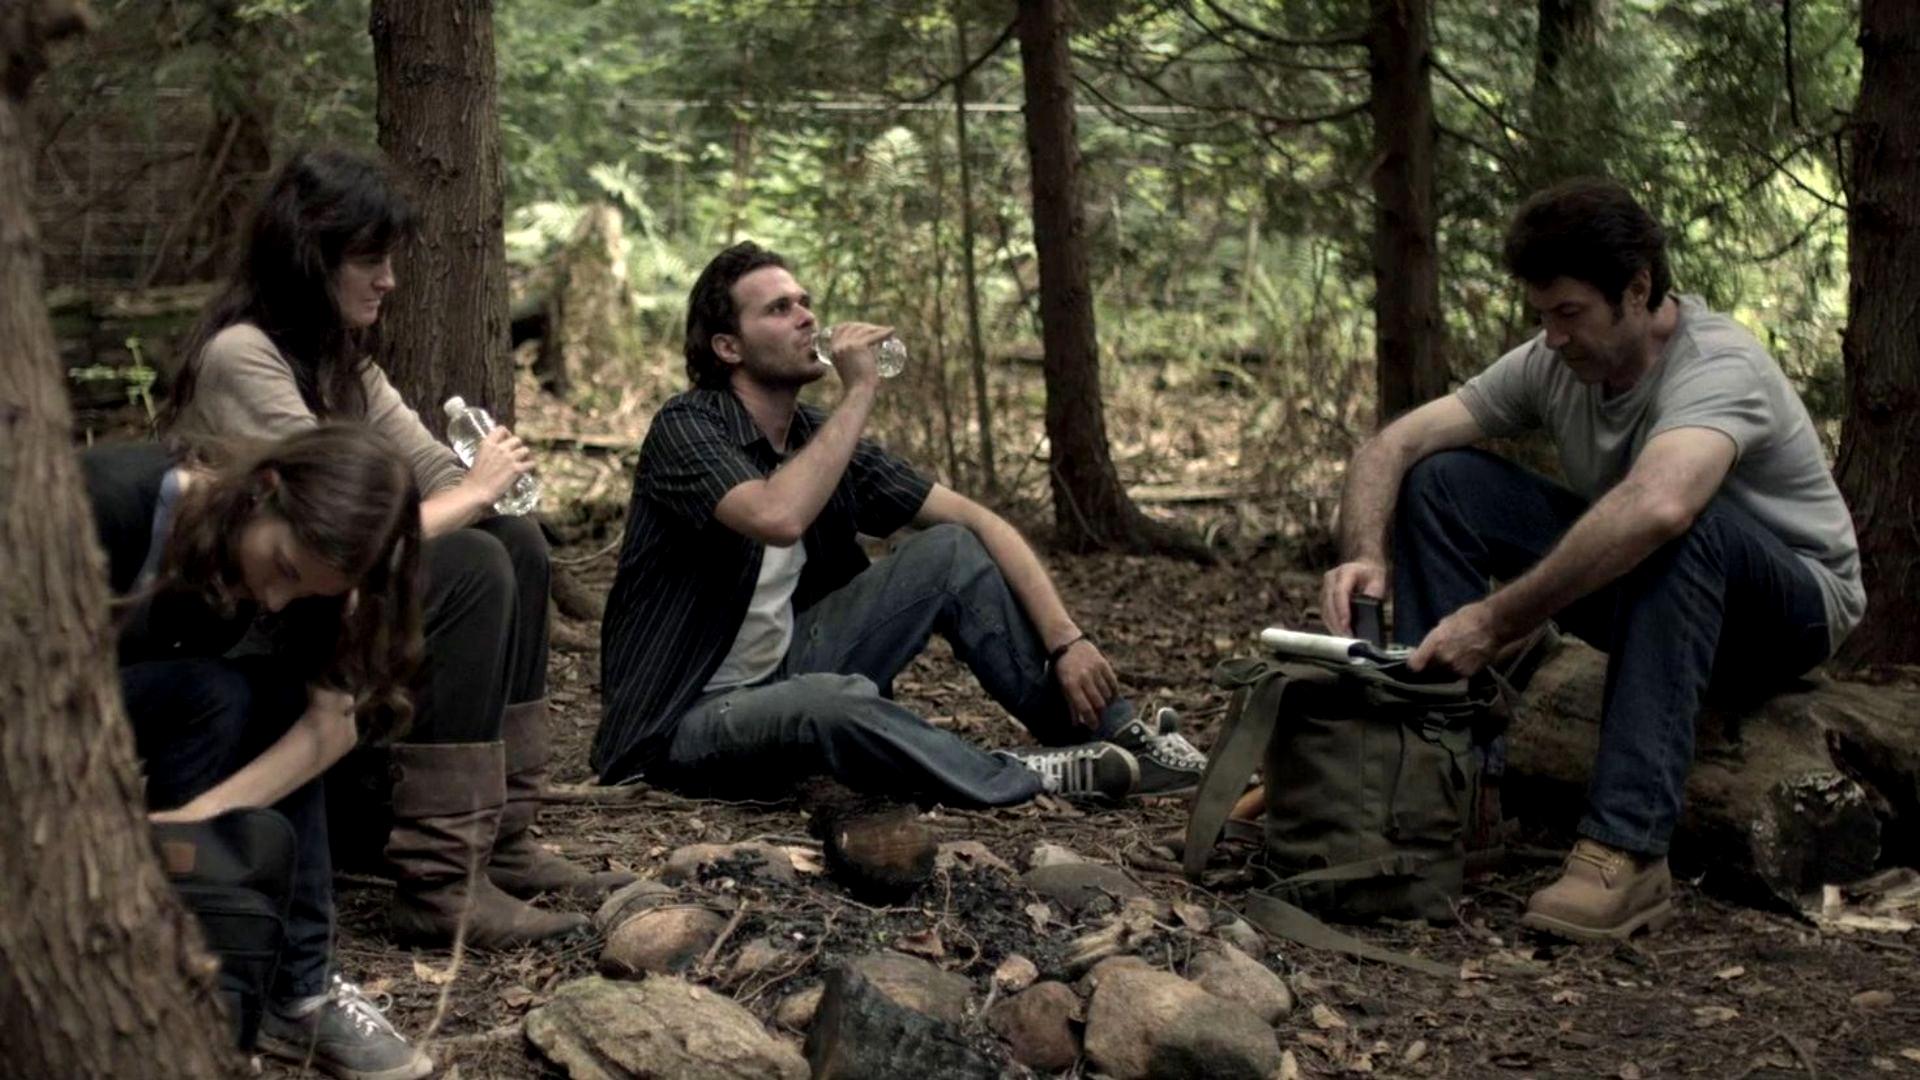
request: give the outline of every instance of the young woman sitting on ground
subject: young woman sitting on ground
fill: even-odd
[[[414,685],[417,714],[410,734],[393,748],[392,826],[385,845],[386,869],[397,881],[388,921],[401,940],[442,945],[461,933],[468,947],[507,948],[585,929],[583,915],[545,911],[522,901],[542,893],[567,893],[591,901],[632,875],[590,872],[542,848],[532,834],[550,759],[547,700],[549,551],[535,522],[490,508],[532,464],[531,453],[508,431],[498,428],[479,446],[469,471],[435,438],[370,358],[384,297],[395,287],[390,253],[416,227],[413,212],[376,161],[343,151],[300,153],[277,173],[254,212],[243,256],[189,343],[163,426],[174,436],[278,437],[333,418],[365,421],[399,446],[422,492],[425,660]]]
[[[418,655],[419,496],[408,470],[386,442],[358,427],[330,426],[299,433],[216,471],[150,443],[102,446],[82,454],[83,471],[116,602],[119,671],[126,708],[146,777],[148,808],[156,821],[198,821],[242,807],[274,807],[294,826],[297,848],[285,943],[258,1034],[262,1049],[345,1076],[394,1080],[424,1077],[433,1067],[332,964],[332,884],[321,774],[358,741],[357,714],[383,725],[404,725],[411,712],[404,686]]]

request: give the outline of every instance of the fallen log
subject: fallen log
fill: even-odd
[[[1671,855],[1678,874],[1704,874],[1707,887],[1739,899],[1803,908],[1816,900],[1823,884],[1854,881],[1889,863],[1912,864],[1920,855],[1920,691],[1832,680],[1818,675],[1750,707],[1734,711],[1708,706],[1697,725],[1695,761]],[[1510,732],[1507,772],[1501,786],[1506,814],[1569,831],[1584,805],[1587,781],[1597,748],[1605,656],[1571,641],[1544,663],[1531,680]]]

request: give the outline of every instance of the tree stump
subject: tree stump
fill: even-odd
[[[639,314],[628,279],[626,259],[629,245],[618,208],[602,203],[587,208],[568,243],[555,257],[538,352],[533,369],[543,390],[566,399],[577,380],[586,380],[609,363],[638,354],[635,331]]]
[[[1737,898],[1801,907],[1826,884],[1857,880],[1885,862],[1912,862],[1920,852],[1920,724],[1920,691],[1842,682],[1814,676],[1760,703],[1734,711],[1708,706],[1698,722],[1695,762],[1686,788],[1686,804],[1672,850],[1678,869],[1705,874],[1709,887]],[[1606,657],[1571,641],[1545,662],[1532,680],[1511,729],[1504,789],[1507,813],[1569,829],[1581,808],[1599,738],[1599,718]]]

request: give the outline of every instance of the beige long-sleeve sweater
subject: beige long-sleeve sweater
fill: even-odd
[[[226,327],[210,341],[201,354],[194,394],[175,422],[173,433],[186,437],[245,438],[279,438],[317,425],[318,421],[301,396],[291,366],[264,332],[248,322]],[[394,443],[410,465],[423,497],[460,483],[465,471],[449,447],[435,440],[417,415],[403,400],[377,365],[369,365],[364,374],[367,414],[353,419],[366,423]]]

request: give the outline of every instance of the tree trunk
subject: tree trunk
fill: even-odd
[[[1920,289],[1920,132],[1912,119],[1920,113],[1920,86],[1910,68],[1920,50],[1920,7],[1909,0],[1865,0],[1861,10],[1862,77],[1852,128],[1848,223],[1850,286],[1849,319],[1842,344],[1849,402],[1836,474],[1856,521],[1868,599],[1867,619],[1850,637],[1842,656],[1856,662],[1920,664],[1920,543],[1920,320],[1915,317],[1915,295]]]
[[[1911,719],[1920,713],[1920,691],[1815,680],[1778,693],[1757,706],[1733,712],[1706,710],[1698,721],[1697,748],[1672,857],[1681,873],[1704,873],[1714,890],[1774,904],[1803,905],[1826,884],[1858,880],[1883,863],[1910,864],[1920,853],[1920,736]],[[1569,641],[1533,676],[1512,729],[1503,796],[1505,812],[1569,831],[1581,809],[1597,746],[1606,661],[1596,650]]]
[[[440,404],[453,394],[488,409],[502,424],[512,424],[514,409],[503,232],[504,201],[497,100],[492,5],[490,0],[374,0],[369,26],[376,56],[378,141],[409,190],[419,212],[419,232],[395,254],[398,299],[383,319],[378,359],[402,395],[437,435],[446,429]]]
[[[1436,130],[1431,91],[1431,0],[1372,0],[1368,35],[1376,164],[1371,177],[1374,205],[1373,267],[1375,280],[1376,360],[1380,424],[1447,391],[1449,376],[1438,349],[1439,321],[1438,268],[1434,192]]]
[[[1146,518],[1129,500],[1112,463],[1104,421],[1085,229],[1080,207],[1079,162],[1066,0],[1020,0],[1016,24],[1022,60],[1035,241],[1039,265],[1039,300],[1046,393],[1045,426],[1050,446],[1050,473],[1058,543],[1075,551],[1103,548],[1144,551],[1177,544],[1162,527]]]
[[[1534,75],[1528,114],[1531,133],[1522,185],[1529,192],[1566,178],[1600,171],[1599,164],[1583,151],[1580,140],[1570,135],[1569,119],[1576,115],[1578,95],[1571,93],[1566,61],[1590,55],[1598,44],[1602,15],[1601,0],[1539,0]]]
[[[959,176],[962,261],[968,334],[971,353],[971,370],[976,409],[982,489],[990,498],[997,495],[998,487],[992,426],[992,409],[988,385],[986,352],[981,328],[976,265],[973,191],[966,105],[968,76],[963,74],[955,80],[954,91],[956,138]],[[971,61],[966,37],[964,6],[956,0],[953,10],[958,61],[963,66]]]
[[[0,1016],[8,1075],[43,1077],[201,1077],[236,1073],[242,1062],[225,1047],[227,1028],[214,998],[213,968],[192,918],[178,903],[156,865],[144,813],[133,741],[119,702],[102,556],[97,547],[72,442],[71,419],[46,308],[31,194],[32,146],[26,98],[52,40],[82,31],[91,17],[80,3],[46,0],[0,7],[0,356],[0,561],[4,561],[5,619],[0,621]]]

